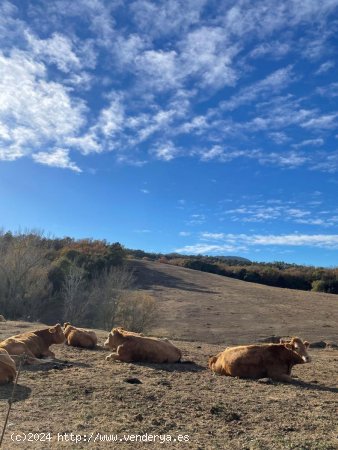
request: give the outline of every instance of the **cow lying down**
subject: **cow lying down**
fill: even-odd
[[[303,342],[299,337],[294,337],[289,341],[284,342],[282,339],[280,344],[268,344],[241,346],[227,348],[222,352],[215,356],[209,358],[208,366],[212,371],[221,375],[225,375],[243,378],[261,378],[268,377],[274,380],[288,382],[292,381],[291,374],[291,370],[294,365],[310,362],[310,358],[307,352],[308,342]]]
[[[49,350],[49,347],[54,344],[60,344],[64,342],[65,338],[61,325],[57,324],[55,326],[39,330],[28,332],[10,337],[0,343],[0,348],[4,349],[12,356],[17,356],[26,355],[25,363],[31,364],[50,361],[51,358],[55,358],[55,354]],[[44,361],[39,358],[48,358],[50,359]]]
[[[124,336],[130,335],[133,336],[145,336],[141,333],[139,333],[126,330],[122,327],[115,327],[117,328],[113,328],[109,334],[107,339],[104,344],[104,347],[111,350],[116,351],[116,350],[118,346],[119,338],[117,333],[114,334],[114,331],[118,330],[117,331]]]
[[[67,321],[64,325],[64,333],[66,340],[66,344],[70,346],[92,349],[97,345],[97,337],[95,332],[91,330],[87,330],[82,328],[77,328],[68,323]]]
[[[182,356],[181,351],[170,342],[167,339],[163,340],[156,338],[145,337],[116,328],[112,330],[104,344],[106,348],[116,348],[116,352],[106,357],[106,360],[119,360],[125,362],[139,362],[162,363],[174,363],[179,362]]]
[[[3,384],[14,381],[14,380],[16,376],[16,365],[13,359],[9,356],[8,352],[4,349],[0,348],[0,384]]]

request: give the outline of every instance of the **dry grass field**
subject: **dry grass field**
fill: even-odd
[[[311,450],[333,450],[338,448],[337,410],[338,386],[338,348],[311,349],[312,363],[294,367],[295,384],[274,383],[267,379],[257,381],[215,376],[206,368],[208,356],[218,352],[231,343],[253,342],[274,334],[296,334],[313,342],[320,339],[337,341],[337,296],[332,296],[271,288],[155,263],[135,263],[140,288],[152,293],[160,301],[160,320],[154,334],[176,338],[173,342],[183,350],[183,363],[167,365],[128,364],[105,361],[106,349],[82,350],[61,345],[52,348],[58,358],[55,362],[37,366],[26,367],[22,370],[3,445],[3,449],[126,449],[145,448],[257,450],[284,449]],[[0,323],[0,339],[34,328],[37,324],[21,322]],[[0,426],[4,420],[12,386],[0,386]],[[139,442],[146,437],[155,436],[156,442]],[[100,344],[104,341],[106,333],[98,330]],[[117,441],[113,442],[99,441],[106,436]],[[25,439],[25,442],[16,442],[11,439]]]
[[[336,295],[278,288],[246,282],[216,275],[156,262],[140,261],[132,261],[131,265],[135,271],[140,289],[152,294],[158,301],[160,306],[160,316],[157,326],[152,330],[154,334],[185,340],[193,340],[230,345],[250,342],[273,335],[298,335],[303,338],[313,341],[319,340],[338,341],[338,296]]]

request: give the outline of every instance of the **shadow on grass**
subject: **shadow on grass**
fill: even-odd
[[[316,391],[327,392],[338,393],[338,389],[337,387],[333,387],[320,385],[316,383],[310,383],[302,381],[303,380],[294,379],[290,382],[277,381],[273,380],[270,378],[262,378],[264,379],[259,379],[255,380],[256,382],[261,383],[273,385],[276,384],[282,384],[286,386],[290,385],[303,389]]]
[[[89,364],[76,361],[72,360],[72,361],[56,359],[52,360],[54,361],[46,362],[42,362],[41,364],[27,365],[23,366],[23,371],[34,372],[44,372],[52,370],[62,370],[67,369],[72,367],[87,368],[92,366]]]
[[[25,400],[30,397],[31,393],[31,388],[28,387],[20,384],[16,385],[16,389],[13,402],[16,402]],[[7,401],[10,397],[11,399],[13,388],[13,383],[11,383],[4,385],[0,386],[0,402],[1,400],[5,400]]]
[[[162,364],[142,362],[133,362],[132,364],[136,366],[145,367],[160,371],[171,372],[198,372],[205,371],[206,367],[202,366],[191,361],[183,361],[178,363],[168,363]]]
[[[183,279],[163,272],[152,267],[150,268],[143,263],[134,259],[130,264],[130,267],[133,269],[133,273],[136,278],[136,283],[139,288],[144,289],[152,289],[156,285],[171,288],[184,290],[203,293],[216,294],[217,292],[202,288],[202,287],[192,283],[184,281]]]
[[[305,381],[296,380],[291,383],[291,384],[295,384],[294,385],[303,389],[313,390],[316,391],[327,392],[338,393],[338,387],[333,387],[325,386],[317,384],[304,382]]]

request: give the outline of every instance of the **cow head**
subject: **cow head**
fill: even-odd
[[[60,344],[64,342],[65,341],[65,337],[61,326],[60,324],[56,324],[55,326],[49,328],[49,332],[52,336],[52,340],[54,344]]]
[[[216,357],[218,356],[210,356],[208,360],[208,367],[212,370],[214,365],[218,358]]]
[[[105,349],[106,348],[109,348],[114,350],[120,345],[121,339],[122,337],[123,339],[123,334],[119,328],[113,328],[113,329],[109,334],[107,339],[104,344]]]
[[[307,363],[311,361],[311,359],[307,352],[307,348],[309,347],[309,342],[305,341],[303,342],[300,338],[296,337],[293,337],[290,341],[286,341],[282,339],[281,340],[280,342],[284,344],[288,349],[292,350],[298,354],[302,359],[304,363]]]
[[[112,344],[113,338],[111,331],[108,335],[108,337],[104,343],[104,348],[112,348]]]

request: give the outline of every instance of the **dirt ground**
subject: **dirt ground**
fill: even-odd
[[[312,362],[294,367],[293,374],[299,383],[290,385],[272,382],[267,379],[257,381],[215,376],[206,367],[208,356],[222,350],[224,346],[199,342],[174,341],[183,350],[185,362],[179,364],[159,365],[129,364],[104,361],[108,352],[101,348],[92,351],[73,348],[63,345],[53,346],[57,359],[54,363],[24,368],[21,373],[2,449],[126,449],[145,448],[257,450],[286,449],[311,450],[333,450],[338,448],[337,410],[338,376],[338,349],[311,350]],[[0,323],[0,339],[34,328],[36,324],[20,322]],[[7,408],[7,401],[11,394],[12,385],[0,386],[0,423],[2,428]],[[107,333],[98,332],[101,345]],[[152,439],[156,442],[142,442],[141,439]],[[102,439],[118,439],[112,443]]]

